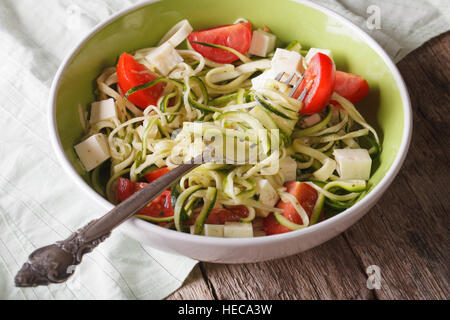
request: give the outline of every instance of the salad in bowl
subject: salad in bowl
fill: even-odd
[[[232,24],[194,30],[188,20],[182,20],[172,27],[156,46],[123,53],[117,58],[117,64],[106,68],[96,79],[96,99],[87,111],[79,106],[79,118],[85,134],[73,147],[82,166],[89,175],[94,189],[114,204],[120,203],[149,183],[209,148],[214,142],[215,148],[205,163],[184,176],[140,211],[136,217],[162,227],[203,236],[233,238],[269,236],[306,228],[338,214],[354,205],[368,189],[368,182],[374,169],[373,162],[381,152],[379,135],[354,106],[370,92],[367,81],[358,75],[336,70],[332,52],[326,48],[304,48],[300,42],[282,43],[267,25],[256,27],[242,17]]]

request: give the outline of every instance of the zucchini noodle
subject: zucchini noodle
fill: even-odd
[[[377,143],[377,144],[381,144],[378,136],[375,130],[370,126],[356,109],[352,103],[346,99],[335,92],[334,92],[331,98],[333,100],[337,101],[344,109],[352,119],[358,123],[363,127],[368,129],[374,136]]]
[[[313,148],[303,145],[298,139],[293,141],[293,147],[295,151],[311,157],[321,162],[323,166],[321,168],[314,172],[314,176],[320,181],[324,181],[328,180],[333,173],[336,168],[336,162],[332,159],[323,153]]]

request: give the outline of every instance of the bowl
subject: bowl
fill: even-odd
[[[375,128],[382,138],[382,150],[369,183],[369,192],[351,208],[329,219],[304,229],[282,234],[264,237],[233,239],[204,237],[172,231],[135,218],[129,220],[119,227],[120,231],[141,242],[158,249],[190,257],[197,260],[221,263],[242,263],[263,261],[292,255],[319,245],[341,233],[365,215],[387,189],[400,169],[408,150],[412,129],[412,120],[409,96],[403,80],[396,66],[380,46],[358,27],[334,12],[308,1],[277,0],[230,0],[224,1],[202,0],[188,1],[178,0],[145,1],[119,13],[94,28],[63,62],[54,80],[50,95],[50,134],[53,145],[60,162],[72,180],[92,198],[103,206],[106,212],[114,207],[89,185],[89,180],[77,160],[73,147],[82,136],[82,128],[78,120],[77,105],[88,106],[94,99],[95,79],[105,68],[115,64],[119,55],[125,51],[129,52],[156,44],[169,28],[182,19],[188,19],[195,29],[233,23],[237,18],[244,17],[258,27],[266,25],[284,42],[298,40],[305,47],[319,47],[331,49],[338,69],[364,76],[371,88],[371,93],[356,107]]]

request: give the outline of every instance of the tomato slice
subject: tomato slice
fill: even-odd
[[[336,71],[336,75],[335,86],[334,91],[351,102],[356,103],[362,100],[368,93],[370,89],[368,84],[366,80],[362,77],[358,75],[344,72],[340,71]]]
[[[290,181],[284,185],[287,189],[288,192],[295,196],[310,218],[318,197],[318,194],[316,190],[307,184],[296,181]],[[270,213],[263,221],[263,227],[266,234],[269,235],[278,234],[293,231],[288,228],[278,223],[273,213]],[[281,199],[277,205],[277,208],[284,209],[282,215],[291,221],[297,224],[303,224],[302,219],[290,202],[282,202]]]
[[[137,62],[131,54],[123,53],[120,57],[117,66],[117,72],[118,84],[123,94],[132,88],[152,81],[159,77],[157,74],[152,72],[145,66]],[[162,94],[165,84],[161,82],[149,88],[134,93],[128,96],[128,100],[143,110],[150,105],[156,105],[158,100]]]
[[[219,208],[211,210],[209,215],[204,224],[225,224],[225,222],[239,222],[240,219],[248,217],[249,211],[245,206],[241,205],[235,206],[228,206],[225,208]],[[189,220],[184,223],[186,225],[193,225],[198,215],[198,212],[194,214],[193,218]]]
[[[165,174],[170,171],[170,169],[166,167],[162,168],[160,168],[152,171],[148,173],[144,176],[147,181],[150,182],[151,182],[159,178]]]
[[[207,219],[205,223],[210,224],[225,224],[225,222],[239,222],[241,218],[246,218],[249,213],[248,209],[244,206],[229,206],[225,209],[213,209]]]
[[[332,59],[326,55],[318,52],[311,60],[309,66],[304,74],[304,78],[293,96],[294,98],[298,98],[306,87],[307,93],[303,101],[304,105],[300,112],[303,114],[311,114],[319,112],[324,109],[327,105],[334,90],[335,84],[335,65]]]
[[[174,211],[172,207],[171,198],[171,191],[167,190],[162,193],[145,207],[138,212],[139,215],[144,215],[157,218],[169,217],[174,215]],[[119,178],[118,182],[117,193],[118,198],[122,201],[126,200],[129,197],[136,192],[148,185],[147,183],[139,183],[133,182],[125,178]]]
[[[221,49],[208,47],[206,46],[194,43],[195,42],[202,42],[220,45],[232,48],[245,55],[250,46],[252,37],[252,28],[251,23],[238,23],[237,24],[220,26],[201,30],[193,32],[188,36],[188,40],[193,49],[203,55],[202,56],[218,63],[230,63],[239,59],[236,55],[228,51]]]
[[[172,207],[171,198],[171,191],[166,190],[140,211],[138,214],[158,218],[169,217],[174,215],[174,211]]]
[[[117,195],[119,199],[121,202],[125,200],[131,196],[136,190],[136,184],[129,180],[121,177],[118,180],[117,191]]]

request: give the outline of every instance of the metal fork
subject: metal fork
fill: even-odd
[[[203,163],[203,154],[190,162],[181,165],[151,183],[118,205],[105,215],[97,219],[92,221],[66,239],[38,249],[33,252],[29,257],[28,261],[24,264],[15,277],[15,285],[18,287],[32,287],[54,283],[60,283],[64,282],[72,275],[75,270],[75,266],[81,263],[83,255],[90,252],[103,241],[107,239],[113,230],[140,210],[147,204],[170,186],[182,176],[194,169]]]
[[[133,216],[140,210],[184,175],[201,165],[211,160],[209,153],[204,152],[191,160],[180,165],[149,184],[119,204],[109,212],[97,219],[93,220],[70,236],[66,239],[44,247],[39,248],[32,253],[17,274],[15,278],[15,285],[18,287],[32,287],[64,282],[69,279],[74,272],[76,265],[80,264],[84,255],[95,249],[99,244],[107,239],[115,228]]]
[[[294,72],[291,76],[289,73],[284,72],[280,72],[275,78],[275,80],[283,83],[289,86],[293,86],[289,94],[290,97],[294,97],[293,96],[297,90],[304,78],[304,74],[300,75],[302,76],[297,76]],[[298,100],[303,102],[308,90],[306,87],[301,93],[298,98],[295,98]]]

